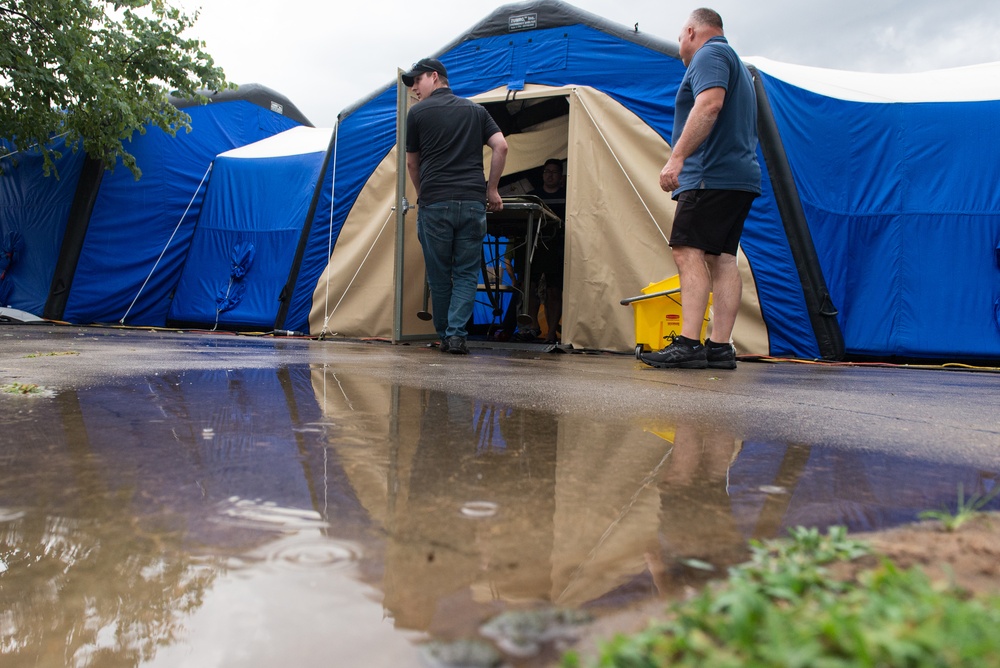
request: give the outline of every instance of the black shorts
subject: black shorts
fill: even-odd
[[[753,192],[729,190],[689,190],[681,193],[678,197],[669,243],[670,247],[679,246],[698,248],[711,255],[729,254],[736,256],[745,220],[757,195]]]
[[[536,249],[532,264],[532,278],[534,283],[544,274],[547,287],[562,289],[563,285],[564,255],[562,246],[557,247],[553,246],[546,248],[540,244]]]
[[[556,232],[550,235],[543,235],[538,241],[532,263],[533,282],[538,280],[541,276],[545,276],[547,287],[562,289],[563,283],[565,234],[560,227]]]

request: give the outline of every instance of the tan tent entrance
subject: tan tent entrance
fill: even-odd
[[[482,104],[517,104],[554,97],[564,97],[570,113],[507,135],[510,148],[505,175],[538,168],[548,157],[566,158],[567,195],[562,342],[575,348],[631,352],[636,344],[632,308],[620,306],[621,298],[637,294],[644,286],[676,273],[667,243],[674,207],[672,200],[659,189],[657,176],[670,150],[665,140],[619,102],[587,86],[550,87],[531,85],[515,93],[504,87],[473,97]],[[423,258],[416,238],[414,210],[397,224],[397,185],[401,182],[409,201],[415,197],[405,175],[404,160],[397,148],[385,157],[368,180],[344,224],[329,263],[315,290],[309,329],[327,336],[358,338],[375,337],[400,341],[436,338],[431,324],[416,317],[423,308]],[[756,290],[743,256],[744,305],[757,312],[741,314],[734,337],[741,352],[767,353],[766,333],[756,303]],[[489,149],[484,149],[484,164],[488,166]]]

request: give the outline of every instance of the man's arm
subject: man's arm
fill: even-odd
[[[490,169],[487,185],[487,209],[494,211],[501,211],[503,207],[502,199],[498,192],[499,181],[504,169],[508,150],[508,145],[501,131],[496,132],[487,139],[487,144],[492,150]]]
[[[672,150],[671,155],[660,174],[660,185],[663,190],[668,192],[677,188],[684,161],[706,140],[715,124],[724,102],[726,92],[724,88],[714,87],[702,91],[697,97],[685,125],[681,136]]]
[[[414,186],[416,193],[416,201],[419,202],[420,184],[419,170],[420,158],[419,152],[406,152],[406,166],[409,177]]]

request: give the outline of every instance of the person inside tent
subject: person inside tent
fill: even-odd
[[[542,172],[542,186],[526,194],[539,197],[559,218],[559,223],[542,228],[532,260],[531,285],[526,288],[528,303],[527,314],[531,316],[532,323],[517,330],[511,338],[516,341],[527,342],[536,340],[542,334],[539,326],[540,286],[544,286],[544,311],[547,327],[545,343],[554,345],[558,339],[558,333],[562,310],[563,274],[565,254],[565,230],[566,192],[563,167],[563,162],[557,158],[549,158],[544,164]],[[514,258],[507,258],[508,270],[516,284],[520,285],[521,271],[518,265],[521,256],[515,254]],[[510,311],[516,308],[516,303],[512,302]]]

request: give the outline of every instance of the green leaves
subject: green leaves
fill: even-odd
[[[0,40],[0,135],[11,141],[11,153],[33,149],[43,152],[47,174],[58,156],[52,149],[54,136],[63,136],[71,150],[81,147],[112,169],[119,158],[138,178],[142,172],[122,142],[150,125],[174,135],[180,128],[189,129],[189,117],[168,102],[171,92],[181,98],[196,98],[199,90],[221,90],[231,86],[199,40],[181,36],[195,24],[197,15],[188,16],[164,0],[0,0],[0,30],[5,39]]]
[[[994,632],[1000,622],[1000,598],[973,599],[950,587],[935,585],[918,569],[902,570],[886,559],[874,570],[864,571],[855,582],[832,579],[825,566],[837,561],[851,560],[870,552],[866,544],[848,539],[844,527],[833,528],[825,537],[814,529],[798,528],[791,530],[791,540],[754,543],[750,562],[731,569],[726,583],[668,609],[668,619],[632,637],[619,636],[604,646],[597,665],[602,667],[721,666],[772,666],[822,668],[880,666],[1000,666],[1000,636]]]
[[[947,509],[920,512],[919,518],[926,520],[938,520],[948,532],[957,530],[963,524],[977,517],[982,509],[1000,493],[1000,486],[996,486],[990,493],[974,495],[967,500],[965,499],[963,486],[959,483],[958,490],[958,502],[956,510],[953,514]]]

